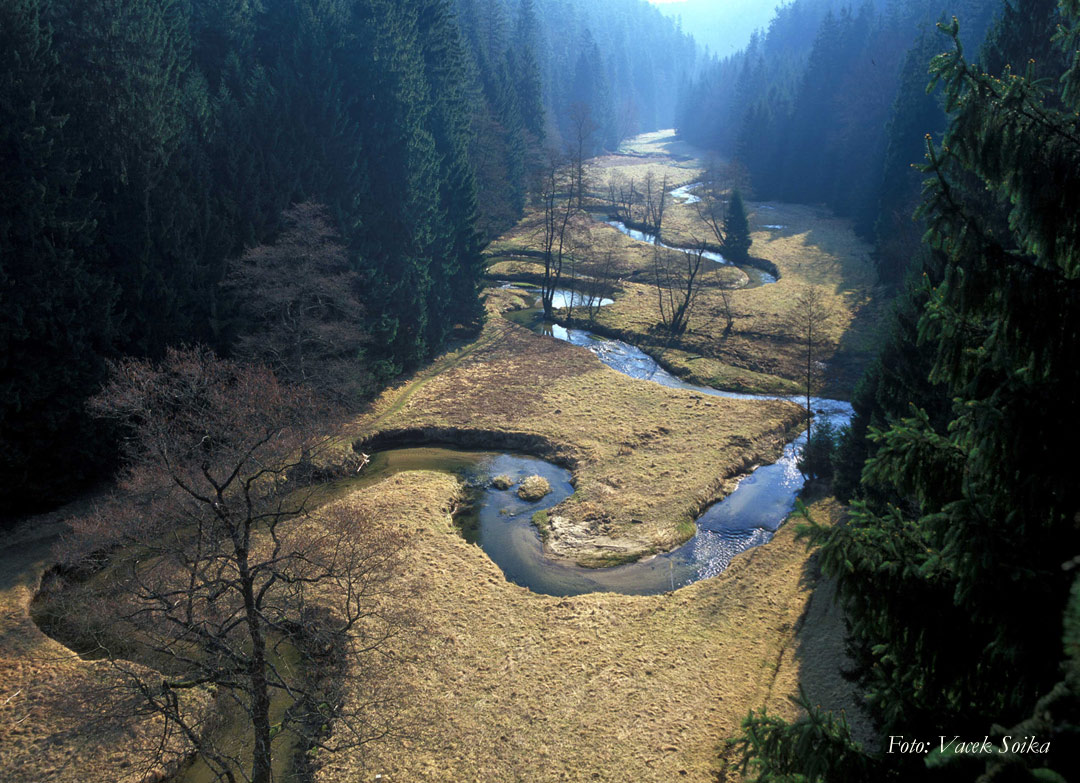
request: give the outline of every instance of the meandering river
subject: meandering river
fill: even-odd
[[[419,468],[445,470],[463,477],[472,497],[471,507],[457,518],[466,538],[479,544],[510,580],[541,594],[566,595],[605,591],[633,594],[653,594],[668,591],[721,573],[738,553],[767,542],[791,511],[805,480],[795,465],[805,438],[805,433],[786,445],[778,462],[760,467],[742,479],[732,493],[706,510],[697,520],[698,533],[678,549],[622,566],[600,569],[585,568],[545,556],[539,532],[532,521],[533,514],[552,508],[574,493],[569,470],[533,457],[495,452],[469,452],[446,449],[398,449],[377,454],[365,472],[367,482],[396,471]],[[631,345],[584,331],[541,322],[537,328],[544,334],[590,349],[605,365],[635,379],[713,396],[740,399],[785,399],[806,404],[801,398],[733,393],[686,383],[668,373],[643,351]],[[817,421],[827,419],[836,426],[847,424],[853,411],[847,402],[812,397],[812,405]],[[518,480],[535,473],[546,478],[553,492],[538,502],[520,500],[515,491]],[[500,490],[491,485],[492,477],[506,474],[515,481],[510,489]],[[572,295],[560,290],[555,299],[564,302]]]
[[[702,253],[703,257],[721,265],[736,266],[747,275],[748,281],[743,287],[752,288],[777,282],[777,277],[769,272],[747,264],[737,265],[727,260],[719,253],[707,250]],[[605,223],[635,240],[682,252],[698,252],[692,248],[668,245],[658,239],[656,235],[646,231],[629,227],[623,221],[608,219]]]

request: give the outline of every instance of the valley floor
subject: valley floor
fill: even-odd
[[[413,531],[411,579],[417,581],[417,615],[426,618],[422,661],[406,667],[411,696],[401,704],[403,724],[413,727],[407,738],[372,744],[364,755],[315,757],[315,778],[326,783],[381,781],[708,781],[741,779],[724,761],[724,745],[751,708],[794,718],[792,697],[801,683],[826,708],[846,709],[858,732],[869,737],[849,686],[837,676],[843,664],[843,623],[818,575],[815,559],[786,523],[770,542],[738,556],[723,574],[662,595],[643,597],[599,593],[567,598],[538,595],[509,582],[481,549],[464,541],[450,516],[461,496],[458,480],[447,474],[413,471],[360,488],[335,503],[374,510],[378,518]],[[429,440],[471,447],[522,449],[573,469],[575,494],[554,511],[547,547],[557,555],[592,564],[615,562],[670,548],[693,533],[692,519],[753,465],[773,459],[801,425],[801,408],[789,402],[717,399],[626,378],[603,365],[588,351],[532,333],[501,315],[528,305],[520,294],[492,287],[487,293],[488,322],[481,336],[384,394],[345,436],[364,445]],[[50,560],[49,544],[64,529],[62,512],[27,522],[0,553],[0,772],[10,781],[143,780],[147,770],[133,768],[125,751],[153,733],[153,721],[72,725],[64,700],[100,692],[101,710],[109,712],[108,673],[41,634],[28,615],[29,601]],[[665,362],[703,380],[737,377],[750,390],[789,390],[798,375],[790,367],[790,342],[781,327],[793,285],[809,283],[826,289],[837,315],[833,331],[834,364],[856,371],[872,340],[864,318],[877,307],[862,269],[864,250],[843,224],[808,208],[758,204],[756,220],[786,229],[756,228],[754,250],[781,270],[780,283],[739,292],[740,336],[717,351],[710,321],[695,322],[688,342],[664,355]],[[644,284],[626,280],[600,326],[647,337]],[[631,165],[668,166],[692,183],[696,159],[666,136],[632,144]],[[522,228],[493,247],[492,274],[535,274]],[[843,508],[826,498],[812,507],[818,521],[841,520]],[[640,247],[611,229],[626,252],[620,262],[632,273]]]

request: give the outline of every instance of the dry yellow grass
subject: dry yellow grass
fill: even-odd
[[[539,596],[508,582],[481,549],[462,540],[449,515],[460,493],[459,482],[447,474],[410,472],[365,487],[339,502],[412,530],[410,578],[422,581],[415,608],[430,629],[425,641],[426,663],[408,666],[408,700],[400,704],[400,722],[413,728],[411,739],[376,743],[363,750],[315,758],[316,780],[337,783],[368,780],[381,773],[384,781],[672,781],[710,781],[723,772],[723,739],[734,734],[747,711],[768,705],[770,710],[795,718],[789,699],[801,681],[815,701],[829,708],[852,708],[851,688],[835,675],[842,653],[842,624],[826,593],[812,594],[818,579],[814,561],[786,524],[769,544],[738,556],[725,574],[663,596],[643,597],[597,594],[566,598]],[[61,524],[53,519],[0,551],[0,683],[0,773],[5,781],[140,781],[148,770],[138,764],[136,749],[154,739],[155,722],[117,720],[113,678],[102,664],[82,661],[40,632],[28,617],[28,605]],[[833,501],[822,501],[812,509],[821,522],[839,512]],[[855,714],[855,729],[867,737],[865,722]],[[84,708],[87,699],[95,700],[91,720]]]
[[[856,239],[848,223],[810,206],[778,204],[751,206],[752,255],[772,262],[781,273],[778,283],[729,292],[735,323],[733,333],[724,339],[721,295],[713,288],[705,288],[685,334],[673,346],[690,355],[712,360],[692,367],[675,359],[665,362],[688,379],[722,385],[727,377],[739,368],[770,377],[753,380],[748,390],[773,391],[800,384],[804,358],[798,332],[791,324],[795,300],[805,285],[817,287],[831,316],[825,331],[829,343],[822,358],[830,364],[825,394],[847,397],[874,349],[881,305],[874,282],[868,247]],[[600,327],[620,332],[633,341],[649,340],[658,319],[655,293],[646,283],[624,286],[614,305],[604,308],[598,319]],[[664,231],[665,241],[676,244],[692,242],[691,235],[702,236],[697,215],[685,207],[678,207]],[[762,223],[786,226],[783,230],[758,229]],[[616,231],[604,225],[599,231]]]
[[[461,488],[448,474],[400,473],[344,499],[415,531],[412,572],[427,585],[416,606],[431,627],[431,664],[411,668],[414,697],[402,706],[403,718],[426,727],[410,742],[376,744],[366,753],[318,759],[318,781],[364,781],[381,772],[384,781],[710,781],[723,774],[720,749],[749,709],[763,706],[794,718],[788,698],[801,682],[824,707],[852,708],[851,689],[835,676],[842,659],[842,624],[824,589],[809,601],[818,579],[814,562],[786,524],[770,543],[737,557],[725,574],[660,597],[596,594],[563,599],[539,596],[508,582],[489,558],[455,532],[449,514]],[[474,438],[495,447],[521,444],[575,468],[576,494],[551,513],[553,550],[593,564],[671,547],[691,533],[691,518],[752,463],[772,458],[802,417],[796,405],[720,400],[634,381],[603,367],[588,351],[534,335],[498,317],[503,310],[529,304],[515,291],[490,291],[488,323],[480,337],[379,398],[348,438],[410,432],[437,439]],[[49,557],[49,542],[63,527],[61,514],[27,525],[0,550],[0,778],[13,781],[139,780],[146,771],[133,761],[133,750],[152,740],[157,723],[116,719],[112,674],[104,664],[82,661],[37,630],[27,609]],[[871,339],[862,322],[874,307],[862,253],[845,224],[807,207],[757,208],[754,254],[775,262],[784,276],[778,285],[738,292],[739,333],[716,349],[711,325],[693,322],[690,341],[664,356],[673,367],[750,389],[791,380],[782,330],[793,287],[805,282],[822,287],[836,308],[837,361],[856,361]],[[648,250],[605,227],[622,249],[624,280],[617,304],[603,312],[609,327],[645,336],[647,287],[629,277],[647,258]],[[662,133],[632,143],[630,153],[654,156],[628,165],[674,167],[686,183],[697,176],[691,154]],[[495,252],[529,251],[531,238],[520,232]],[[669,230],[687,231],[693,217],[674,209]],[[92,701],[100,713],[91,722],[71,705]],[[832,501],[816,505],[818,519],[841,513]],[[503,262],[529,273],[528,258]],[[760,229],[763,223],[786,225],[782,230]],[[655,159],[671,152],[686,160]]]
[[[28,610],[43,573],[52,563],[51,546],[65,529],[62,512],[33,519],[8,537],[0,554],[0,778],[8,783],[111,781],[122,783],[140,781],[160,770],[145,761],[161,735],[160,719],[134,715],[135,700],[120,686],[121,678],[107,663],[85,661],[40,631],[31,618]],[[175,759],[187,751],[183,746],[170,742]]]
[[[441,442],[472,447],[520,449],[569,465],[574,471],[576,493],[549,513],[550,535],[545,543],[551,553],[591,565],[615,563],[674,547],[694,534],[693,518],[731,489],[732,480],[755,465],[772,460],[801,423],[801,409],[793,403],[718,399],[631,379],[604,366],[587,350],[533,333],[493,314],[499,309],[524,303],[514,292],[494,291],[488,304],[493,313],[478,341],[438,362],[439,372],[422,374],[380,396],[371,411],[356,423],[356,435],[366,451],[406,442]]]
[[[752,202],[747,202],[753,241],[751,256],[771,262],[780,272],[779,283],[730,292],[735,322],[733,334],[723,338],[722,298],[713,286],[704,290],[685,334],[668,346],[672,350],[653,353],[667,368],[692,382],[759,393],[795,393],[803,382],[804,355],[791,321],[794,300],[805,285],[818,288],[831,317],[826,329],[829,341],[823,357],[829,364],[828,380],[819,391],[829,396],[848,397],[876,346],[884,303],[876,282],[869,246],[857,238],[849,221],[833,217],[827,210],[802,205]],[[597,328],[645,347],[669,343],[656,335],[659,314],[651,280],[652,248],[632,240],[597,219],[587,230],[591,245],[615,247],[620,285],[615,304],[600,311]],[[667,174],[670,188],[695,180],[703,164],[699,151],[674,139],[670,131],[639,136],[622,150],[630,154],[595,159],[589,169],[593,192],[601,195],[612,172],[639,180],[650,170],[660,180]],[[536,281],[541,270],[532,220],[528,218],[489,247],[489,275]],[[694,207],[674,200],[669,202],[662,231],[665,243],[688,247],[701,240],[716,241]],[[717,270],[714,282],[730,286],[746,279],[736,269]],[[594,200],[598,218],[603,212],[600,200]]]
[[[426,729],[409,741],[371,746],[369,755],[321,757],[316,780],[326,783],[369,780],[379,773],[384,781],[638,781],[714,781],[724,739],[734,734],[749,709],[786,701],[808,668],[830,670],[841,653],[840,623],[815,624],[813,645],[792,641],[817,579],[813,561],[787,524],[770,543],[737,557],[725,574],[666,595],[647,597],[595,594],[566,598],[539,596],[510,583],[480,549],[464,542],[454,529],[447,510],[458,486],[450,476],[430,473],[401,473],[342,501],[415,529],[414,568],[428,586],[419,608],[432,625],[432,664],[414,670],[416,693],[401,718],[421,721]],[[849,693],[817,692],[810,677],[811,695],[827,706],[845,706]]]

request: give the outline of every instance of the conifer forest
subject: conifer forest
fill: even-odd
[[[1080,426],[1080,0],[98,0],[0,0],[0,779],[17,783],[359,783],[363,781],[697,781],[701,783],[1063,783],[1080,779],[1080,490],[1071,442]]]

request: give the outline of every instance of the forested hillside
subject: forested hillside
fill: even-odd
[[[758,713],[744,723],[743,747],[763,780],[903,780],[1074,781],[1080,772],[1075,751],[1080,715],[1080,582],[1075,581],[1078,498],[1067,433],[1076,432],[1078,257],[1080,7],[1068,1],[1018,0],[1005,4],[981,47],[962,45],[965,17],[922,34],[908,55],[890,129],[889,165],[924,151],[922,194],[889,192],[897,208],[915,201],[926,242],[897,242],[911,271],[880,354],[853,395],[855,416],[835,458],[837,495],[852,504],[847,524],[825,527],[812,521],[802,531],[821,549],[823,571],[835,579],[848,620],[850,654],[871,715],[883,739],[876,749],[855,743],[846,725],[805,702],[810,718],[791,724]],[[932,741],[905,754],[897,744],[901,738]],[[914,89],[919,80],[940,91],[928,100]],[[891,239],[889,224],[879,218],[879,244]]]
[[[454,0],[484,98],[475,118],[478,146],[473,157],[481,196],[481,220],[487,236],[498,234],[519,213],[526,196],[528,163],[543,146],[558,149],[575,137],[578,124],[588,128],[585,153],[591,155],[602,149],[614,149],[621,141],[635,134],[673,126],[678,87],[695,72],[699,53],[693,38],[643,0],[594,0],[584,4],[565,0]]]
[[[957,16],[962,20],[961,40],[975,52],[1002,3],[997,0],[977,0],[851,3],[838,0],[798,0],[781,8],[764,36],[756,36],[742,53],[706,65],[702,77],[686,90],[678,120],[679,131],[689,140],[739,162],[747,170],[757,199],[825,204],[837,214],[854,219],[857,231],[878,244],[878,270],[885,283],[899,287],[922,234],[910,219],[918,199],[921,178],[911,167],[924,159],[924,134],[940,135],[945,126],[940,93],[926,95],[927,69],[931,57],[945,48],[948,41],[935,29],[935,22]]]
[[[0,438],[0,501],[6,509],[57,497],[53,493],[98,475],[113,453],[107,434],[89,423],[82,402],[102,383],[104,358],[126,355],[160,357],[168,346],[201,343],[226,355],[269,321],[237,303],[250,292],[223,282],[244,251],[276,242],[288,207],[304,201],[323,205],[302,213],[325,224],[346,260],[340,283],[354,289],[351,318],[361,330],[350,357],[370,387],[433,355],[458,325],[475,325],[481,314],[477,299],[481,244],[521,216],[531,164],[548,148],[559,149],[573,117],[587,112],[596,126],[592,148],[611,147],[628,134],[672,121],[674,87],[694,65],[695,44],[640,0],[611,0],[578,10],[568,2],[523,0],[311,0],[252,3],[241,0],[13,0],[0,7]],[[338,317],[323,304],[320,318]]]

